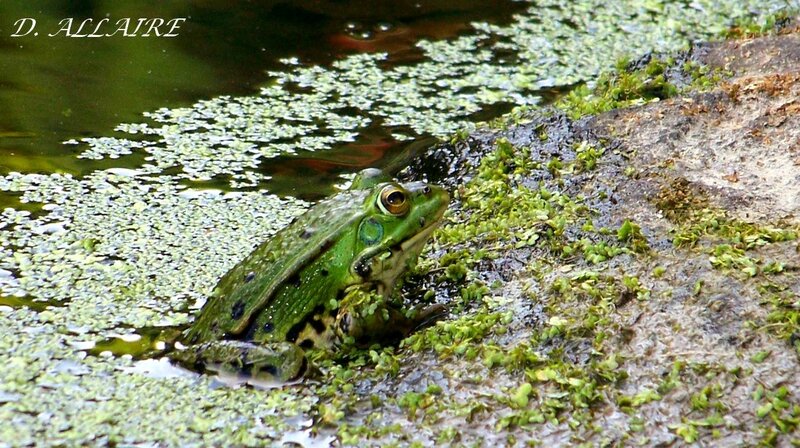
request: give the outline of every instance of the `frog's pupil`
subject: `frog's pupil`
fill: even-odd
[[[263,325],[263,330],[265,333],[269,333],[273,331],[274,330],[274,326],[272,322],[268,322]]]
[[[391,205],[399,205],[403,203],[405,198],[401,191],[394,191],[387,196],[387,202]]]

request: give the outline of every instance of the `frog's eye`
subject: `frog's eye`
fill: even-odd
[[[406,192],[402,189],[394,185],[388,185],[381,190],[377,203],[380,210],[384,213],[396,216],[404,215],[409,210],[409,204]]]

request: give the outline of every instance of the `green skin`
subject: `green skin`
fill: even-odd
[[[431,321],[442,312],[442,307],[432,306],[411,317],[391,304],[393,286],[400,275],[414,265],[423,246],[440,222],[449,202],[449,194],[440,187],[417,182],[400,185],[378,170],[368,169],[358,175],[350,189],[318,204],[268,241],[262,244],[221,278],[194,324],[184,333],[182,341],[188,347],[170,354],[171,358],[193,369],[244,373],[255,376],[267,376],[284,383],[303,374],[306,362],[303,349],[314,348],[332,350],[344,342],[364,345],[402,338],[421,324]],[[394,191],[405,199],[405,207],[393,209],[381,195]]]

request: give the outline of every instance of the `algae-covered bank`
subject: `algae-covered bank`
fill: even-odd
[[[221,98],[149,114],[150,124],[121,124],[119,137],[77,140],[83,158],[133,157],[138,165],[99,170],[83,175],[12,172],[0,177],[4,208],[0,217],[0,446],[685,446],[800,445],[800,282],[800,117],[800,31],[783,13],[754,21],[720,19],[738,8],[712,9],[716,2],[646,2],[630,8],[573,2],[569,8],[601,22],[545,21],[569,46],[535,36],[536,21],[520,17],[514,29],[477,24],[480,37],[420,45],[428,62],[383,73],[379,56],[354,57],[331,68],[303,67],[280,75],[261,97]],[[397,174],[401,180],[425,178],[448,189],[453,201],[413,273],[403,280],[402,293],[408,302],[446,305],[448,315],[393,346],[350,351],[334,359],[311,359],[312,367],[304,380],[274,388],[226,385],[213,377],[171,367],[152,340],[162,329],[186,328],[220,276],[310,205],[306,201],[260,189],[270,180],[256,168],[279,153],[318,150],[349,140],[371,120],[391,120],[400,139],[467,129],[427,150]],[[502,99],[527,105],[481,127],[464,123],[477,104],[494,104]],[[684,48],[688,37],[728,31],[731,39]],[[597,79],[596,73],[627,46],[634,55]],[[550,92],[548,108],[535,105],[553,85],[570,93]],[[420,93],[430,91],[454,93],[441,102]],[[210,179],[222,180],[229,192],[205,188]],[[524,45],[520,58],[492,66]],[[475,90],[494,69],[492,88]],[[629,36],[615,40],[614,22]],[[450,66],[445,78],[430,67]],[[569,39],[571,30],[582,30],[581,39]],[[558,10],[541,6],[547,18]]]
[[[594,89],[578,89],[546,112],[521,112],[494,124],[499,130],[477,132],[427,154],[435,170],[465,176],[450,223],[441,230],[429,280],[457,279],[469,285],[449,301],[457,306],[459,317],[408,339],[403,344],[426,369],[402,365],[395,388],[401,391],[389,421],[404,418],[431,431],[429,436],[456,444],[632,445],[787,446],[800,444],[800,303],[798,299],[800,180],[797,103],[800,35],[792,24],[777,35],[696,46],[691,51],[668,56],[653,55],[620,64],[622,71],[602,78]],[[638,103],[585,118],[582,113]]]

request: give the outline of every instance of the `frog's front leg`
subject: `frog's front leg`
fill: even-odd
[[[288,342],[276,342],[261,344],[255,344],[250,342],[231,340],[219,340],[191,346],[181,350],[176,350],[169,355],[171,359],[188,368],[197,371],[207,371],[224,374],[242,374],[251,378],[268,379],[283,383],[299,378],[304,372],[306,367],[306,360],[303,350],[296,345]]]
[[[446,307],[437,304],[422,308],[416,308],[409,311],[397,307],[388,302],[381,296],[369,291],[354,289],[349,291],[342,303],[337,319],[337,330],[344,341],[354,343],[359,346],[367,346],[374,343],[395,343],[407,336],[413,331],[431,324],[446,315],[447,311]]]

